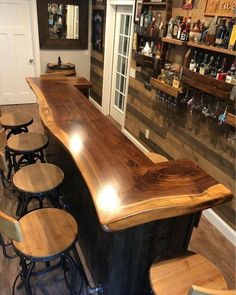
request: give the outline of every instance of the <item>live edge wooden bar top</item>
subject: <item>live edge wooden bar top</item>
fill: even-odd
[[[27,82],[38,97],[40,115],[44,124],[50,131],[64,146],[72,156],[89,189],[100,224],[105,231],[116,231],[129,228],[152,221],[172,217],[190,214],[213,206],[231,200],[233,194],[226,187],[218,182],[189,160],[177,160],[158,164],[154,164],[132,143],[100,112],[77,90],[85,84],[86,80],[82,78],[27,78]]]

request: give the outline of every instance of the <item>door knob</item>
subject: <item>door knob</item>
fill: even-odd
[[[29,63],[31,63],[32,64],[34,60],[33,59],[29,59]]]

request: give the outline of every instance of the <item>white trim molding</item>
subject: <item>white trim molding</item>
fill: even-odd
[[[102,112],[102,108],[90,95],[89,97],[89,101],[101,112]]]
[[[203,215],[222,233],[235,247],[236,245],[236,231],[229,226],[224,220],[211,209],[209,209],[203,211]]]

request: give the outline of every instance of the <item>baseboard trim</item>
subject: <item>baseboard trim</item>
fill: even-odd
[[[236,231],[235,231],[218,215],[211,209],[208,209],[203,211],[203,215],[210,221],[212,225],[216,227],[232,244],[236,246]],[[132,143],[134,143],[143,153],[148,152],[148,150],[135,138],[125,129],[122,130],[122,131],[125,136],[130,139]]]
[[[229,226],[224,220],[211,209],[209,209],[203,211],[203,215],[220,231],[222,235],[224,235],[235,247],[236,245],[236,231]]]
[[[96,108],[102,112],[102,108],[93,98],[89,96],[89,100]]]
[[[123,127],[122,132],[132,143],[134,143],[143,153],[147,153],[148,151],[148,149],[141,144],[138,140],[125,129]]]

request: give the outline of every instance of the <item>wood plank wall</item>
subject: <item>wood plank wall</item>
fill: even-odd
[[[160,153],[169,158],[177,159],[186,158],[195,162],[207,172],[229,188],[234,190],[234,171],[235,173],[234,161],[235,155],[234,144],[225,137],[225,127],[220,126],[215,122],[192,113],[182,108],[171,110],[160,103],[156,96],[156,92],[153,88],[150,92],[144,87],[142,75],[140,72],[135,78],[129,77],[129,85],[125,125],[125,129],[136,138],[136,139],[150,150]],[[235,200],[230,203],[215,208],[216,212],[233,228],[235,228]],[[146,128],[151,132],[148,141],[144,136]]]
[[[104,58],[104,43],[105,37],[106,17],[106,0],[103,0],[104,7],[103,14],[103,40],[102,53],[99,52],[92,49],[91,52],[91,64],[90,75],[90,79],[92,83],[92,88],[90,92],[90,96],[101,106],[102,102],[102,98],[103,78]],[[95,1],[93,1],[93,10],[97,8],[95,8]]]

